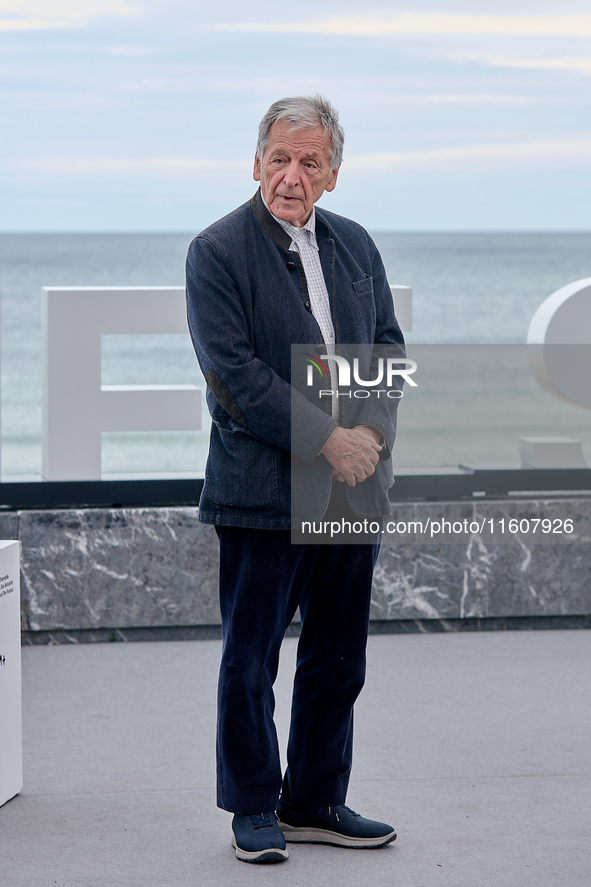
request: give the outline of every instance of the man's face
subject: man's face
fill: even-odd
[[[260,181],[261,192],[268,208],[273,215],[298,227],[302,227],[310,216],[314,204],[325,191],[332,191],[336,184],[338,169],[331,169],[330,161],[331,151],[331,139],[321,125],[301,130],[291,129],[285,121],[279,120],[272,125],[269,132],[269,138],[262,160],[256,154],[253,174],[255,181]]]

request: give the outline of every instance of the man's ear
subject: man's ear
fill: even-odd
[[[254,181],[260,181],[260,160],[257,153],[255,153],[253,175]]]
[[[333,170],[332,169],[332,174],[328,184],[326,185],[325,190],[329,192],[333,190],[336,186],[337,179],[340,166]]]

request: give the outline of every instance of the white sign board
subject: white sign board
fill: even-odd
[[[19,541],[0,541],[0,806],[12,798],[21,790],[23,784],[22,765],[22,714],[21,691],[21,643],[20,620],[19,551]]]

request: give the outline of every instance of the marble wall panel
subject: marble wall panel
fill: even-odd
[[[16,512],[4,512],[0,511],[0,540],[7,540],[16,539],[17,537],[18,518]]]
[[[0,536],[21,538],[23,628],[32,631],[214,625],[220,622],[217,598],[218,544],[214,528],[198,524],[196,508],[168,508],[31,511],[0,515]],[[371,615],[374,620],[396,620],[585,615],[591,613],[591,498],[560,499],[463,503],[404,503],[395,507],[396,521],[456,520],[551,517],[573,519],[574,533],[560,540],[539,536],[539,543],[518,536],[471,537],[450,542],[416,536],[384,545],[375,571]]]
[[[493,537],[469,536],[441,543],[440,537],[414,536],[415,542],[391,543],[383,546],[374,576],[371,619],[429,619],[591,614],[591,498],[552,499],[485,501],[470,503],[405,503],[394,507],[397,522],[419,521],[424,528],[430,521],[473,521],[494,527]],[[573,533],[543,533],[538,523],[536,534],[509,533],[509,522],[512,518],[521,521],[550,520],[555,529],[563,527],[566,519],[573,521]]]
[[[198,524],[196,508],[147,508],[143,509],[100,509],[20,512],[19,535],[22,543],[23,627],[31,630],[112,628],[220,623],[217,596],[217,539],[214,528]]]

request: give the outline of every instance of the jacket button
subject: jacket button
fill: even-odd
[[[306,310],[310,311],[311,309],[311,302],[308,300],[306,300],[304,304],[306,309]]]
[[[287,269],[290,271],[295,271],[297,267],[296,263],[292,261],[288,261],[286,265]]]
[[[315,349],[317,354],[320,355],[324,353],[326,349],[326,345],[322,344],[318,344]]]

